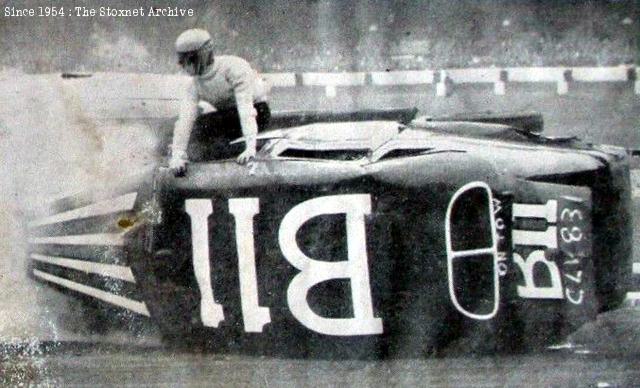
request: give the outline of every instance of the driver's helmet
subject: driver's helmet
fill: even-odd
[[[180,34],[176,40],[175,46],[178,57],[179,64],[191,75],[202,75],[206,70],[209,65],[213,63],[213,46],[210,34],[206,30],[200,29],[189,29]]]

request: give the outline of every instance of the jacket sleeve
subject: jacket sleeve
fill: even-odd
[[[199,99],[194,80],[190,80],[188,87],[186,89],[180,104],[179,118],[175,124],[173,135],[171,154],[174,157],[179,155],[185,158],[188,144],[193,125],[198,115],[198,105]]]
[[[254,141],[258,129],[256,119],[257,114],[253,105],[255,84],[257,80],[257,75],[247,62],[243,60],[230,68],[227,74],[227,78],[233,88],[243,136],[249,139],[253,137]]]

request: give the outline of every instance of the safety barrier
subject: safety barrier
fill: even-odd
[[[305,73],[267,73],[261,74],[271,86],[275,95],[288,89],[308,87],[323,90],[326,98],[330,100],[357,87],[378,88],[409,88],[444,98],[453,94],[457,86],[474,85],[487,85],[487,92],[499,96],[508,95],[511,85],[513,94],[516,85],[551,85],[558,95],[564,95],[578,88],[580,84],[618,84],[640,96],[640,82],[637,78],[638,68],[629,64],[609,67],[523,67],[457,68],[437,70],[382,71],[376,72],[332,73],[309,72]],[[173,74],[93,73],[74,73],[33,75],[9,73],[0,73],[0,102],[9,102],[21,96],[27,98],[36,91],[46,89],[54,93],[64,93],[65,99],[74,101],[86,116],[111,117],[115,111],[118,117],[172,117],[178,112],[176,103],[188,79],[185,75]]]
[[[272,86],[285,87],[292,87],[296,86],[296,74],[292,73],[267,73],[263,75],[264,79]]]
[[[325,86],[325,93],[327,97],[332,98],[336,96],[337,92],[336,86],[360,86],[365,84],[366,73],[359,72],[357,73],[302,73],[302,86]]]
[[[531,67],[509,68],[476,68],[377,72],[335,73],[280,73],[275,76],[271,74],[265,74],[265,78],[270,81],[273,87],[309,86],[318,86],[325,87],[325,93],[328,98],[335,97],[338,87],[345,86],[362,86],[366,85],[383,86],[436,84],[436,95],[444,97],[450,95],[456,84],[493,84],[495,95],[505,95],[507,84],[528,83],[550,83],[556,85],[557,94],[562,95],[568,93],[572,83],[614,82],[633,82],[635,94],[640,94],[640,83],[637,79],[637,68],[629,65],[610,67]]]
[[[435,95],[444,97],[449,96],[457,85],[470,84],[493,84],[494,95],[505,95],[509,84],[536,84],[540,83],[555,84],[557,94],[562,95],[570,92],[571,84],[607,82],[626,82],[633,85],[635,94],[640,94],[640,83],[637,79],[638,68],[630,64],[610,67],[525,67],[457,68],[437,70],[423,70],[339,73],[335,72],[279,73],[262,73],[263,78],[274,88],[286,88],[306,86],[324,88],[326,97],[336,97],[339,87],[370,86],[404,86],[435,85]],[[61,76],[67,81],[90,87],[97,86],[102,82],[127,84],[131,81],[145,84],[144,91],[154,89],[153,95],[135,97],[150,98],[160,98],[159,94],[166,98],[177,98],[176,87],[186,77],[177,75],[96,73],[92,75],[85,73],[66,73]]]
[[[408,85],[431,84],[434,82],[435,76],[435,72],[431,70],[415,70],[413,71],[373,72],[370,73],[371,84],[378,85]]]

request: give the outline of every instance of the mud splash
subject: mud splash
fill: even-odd
[[[13,71],[0,73],[0,149],[2,160],[0,167],[0,270],[0,343],[30,343],[42,341],[93,340],[86,330],[69,331],[59,322],[71,316],[75,308],[61,294],[37,283],[27,276],[26,223],[28,219],[43,212],[51,200],[149,167],[154,163],[156,142],[151,130],[144,124],[129,124],[103,120],[90,109],[74,87],[64,83],[58,74],[29,76]]]

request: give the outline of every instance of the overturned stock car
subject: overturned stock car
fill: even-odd
[[[157,326],[168,344],[209,344],[213,350],[305,357],[346,357],[424,356],[448,349],[467,351],[516,351],[541,348],[561,342],[567,335],[602,312],[619,307],[626,293],[631,264],[631,228],[629,168],[626,152],[620,148],[587,144],[573,138],[551,138],[541,135],[542,121],[540,114],[502,115],[483,114],[440,118],[414,118],[414,109],[331,114],[304,112],[273,115],[273,129],[260,134],[257,160],[243,167],[232,158],[219,160],[210,154],[206,137],[191,136],[190,153],[192,160],[184,177],[177,177],[161,167],[108,188],[67,197],[52,203],[51,212],[30,222],[30,273],[33,278],[94,306],[91,312],[143,320]]]

